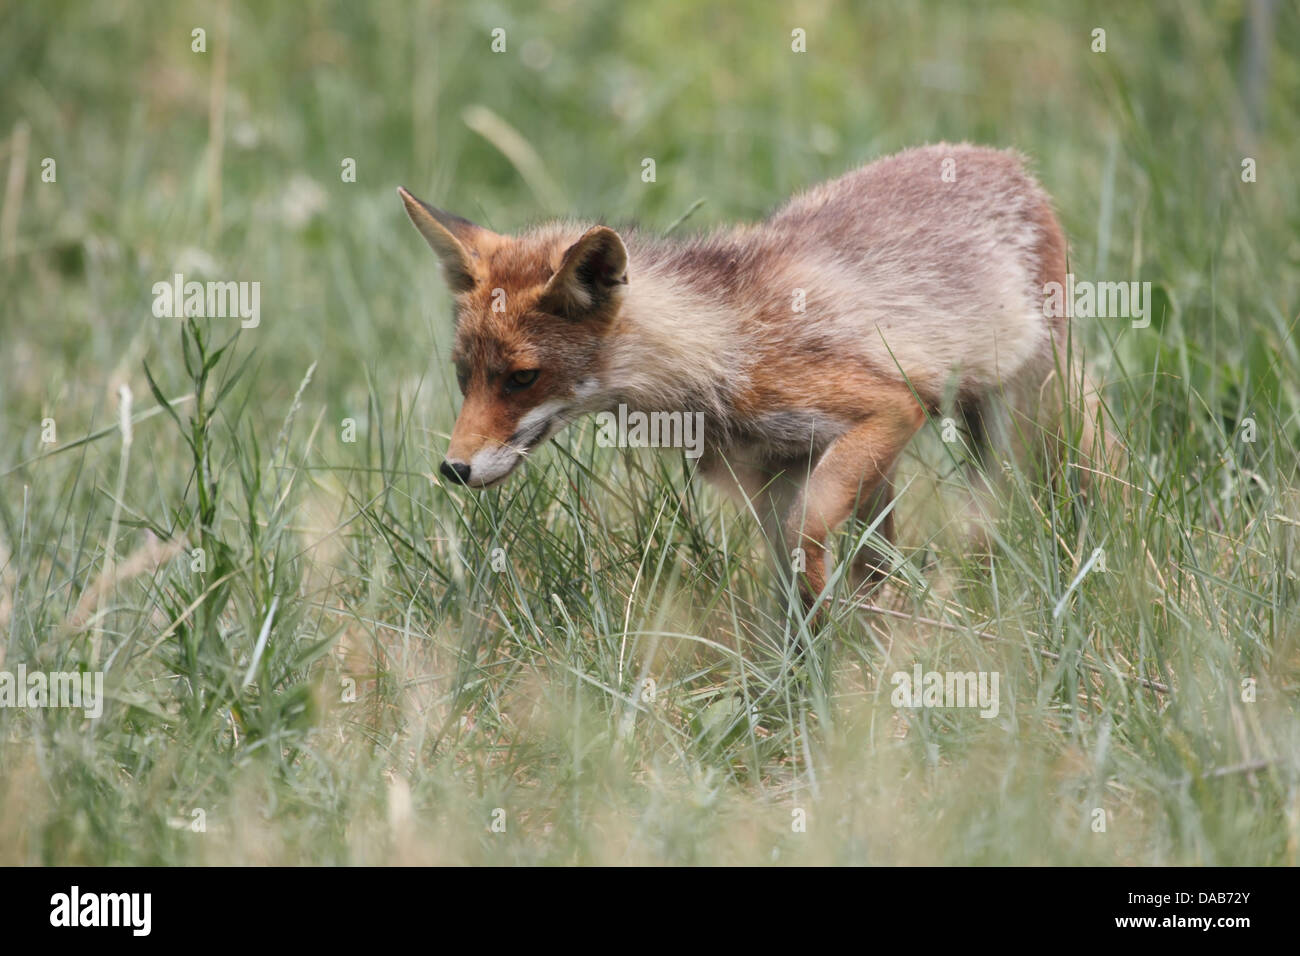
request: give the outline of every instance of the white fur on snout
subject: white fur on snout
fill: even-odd
[[[485,446],[471,458],[469,483],[473,486],[485,486],[501,479],[511,472],[528,451],[530,444],[535,445],[555,434],[564,422],[559,415],[567,407],[564,401],[552,400],[539,405],[522,416],[516,426],[512,443]]]
[[[492,445],[482,449],[471,458],[469,484],[473,486],[485,486],[502,478],[514,468],[522,456],[518,449],[507,445]]]

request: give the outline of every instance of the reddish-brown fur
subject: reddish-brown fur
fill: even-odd
[[[837,526],[855,513],[868,521],[889,503],[891,475],[902,450],[927,418],[951,399],[983,443],[1003,450],[1014,433],[1041,445],[1042,434],[1055,431],[1059,404],[1049,400],[1067,349],[1067,325],[1042,316],[1042,287],[1065,279],[1066,241],[1048,198],[1014,154],[963,145],[941,144],[890,156],[797,196],[764,222],[677,242],[556,222],[515,237],[500,236],[402,194],[411,218],[440,257],[458,302],[455,360],[466,396],[443,470],[477,486],[499,482],[535,447],[578,415],[626,404],[634,409],[700,411],[710,435],[701,470],[752,499],[780,564],[798,547],[807,556],[803,592],[810,604],[826,583],[826,539]],[[870,551],[858,556],[865,572],[879,571],[880,555]]]

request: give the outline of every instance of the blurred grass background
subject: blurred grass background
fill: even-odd
[[[1297,614],[1300,250],[1299,14],[1294,4],[767,3],[149,4],[108,1],[0,7],[0,291],[0,648],[3,668],[105,669],[112,701],[98,722],[60,711],[0,710],[0,863],[413,862],[1296,863],[1300,830]],[[1020,148],[1057,200],[1080,278],[1152,281],[1157,300],[1149,330],[1103,319],[1078,328],[1129,457],[1121,476],[1135,493],[1086,506],[1019,486],[1005,506],[993,568],[955,551],[942,535],[943,483],[919,478],[900,506],[906,559],[888,590],[896,606],[947,626],[845,613],[803,658],[790,651],[799,628],[765,605],[758,540],[745,514],[683,478],[680,461],[595,448],[590,429],[574,429],[509,486],[476,498],[433,477],[457,404],[449,370],[450,308],[431,256],[404,219],[394,186],[504,232],[554,214],[667,229],[695,207],[681,232],[762,216],[793,191],[901,147],[944,138]],[[172,276],[260,281],[262,321],[222,352],[234,320],[199,330],[215,365],[199,402],[176,320],[153,318],[151,285]],[[888,674],[919,663],[936,670],[999,670],[1001,715],[893,709]],[[183,422],[204,421],[213,512],[204,521],[193,451],[149,391],[144,362]],[[1051,613],[1095,547],[1105,548],[1107,572],[1087,576],[1062,620]],[[131,388],[138,420],[128,457],[115,426],[120,385]],[[806,30],[807,53],[791,52],[792,29]],[[41,443],[43,419],[55,419],[57,442]]]

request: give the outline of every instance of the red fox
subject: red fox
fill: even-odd
[[[409,217],[437,255],[456,302],[454,365],[464,401],[440,470],[451,481],[482,489],[503,481],[531,452],[581,415],[618,408],[703,414],[705,442],[699,466],[704,475],[752,501],[779,565],[802,555],[801,596],[811,610],[825,588],[829,535],[852,515],[871,523],[890,504],[895,463],[924,422],[946,405],[957,410],[980,449],[996,449],[1010,432],[1057,435],[1067,370],[1067,320],[1043,308],[1045,284],[1066,281],[1066,240],[1049,198],[1014,152],[939,143],[876,161],[795,196],[765,221],[678,241],[569,222],[546,223],[517,236],[504,236],[427,205],[399,187]],[[866,548],[853,561],[859,577],[879,577],[885,561]],[[879,521],[878,533],[892,541],[892,510]],[[1092,429],[1087,428],[1080,445],[1091,447]]]

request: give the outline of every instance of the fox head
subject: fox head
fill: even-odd
[[[628,252],[617,233],[601,225],[582,231],[561,224],[516,237],[504,236],[430,206],[399,187],[408,216],[436,254],[456,303],[456,332],[452,356],[463,401],[441,471],[446,478],[477,488],[488,487],[506,478],[528,454],[578,416],[591,409],[601,389],[599,374],[604,342],[617,317],[627,282]]]

